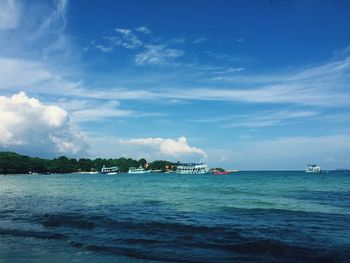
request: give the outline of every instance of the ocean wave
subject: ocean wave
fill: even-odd
[[[81,214],[71,213],[72,214],[64,213],[62,214],[44,214],[43,218],[40,221],[41,224],[46,227],[62,227],[60,226],[69,227],[87,229],[92,229],[96,227],[96,224],[92,221],[88,219]]]
[[[6,235],[24,237],[30,237],[42,239],[48,239],[61,240],[66,238],[65,235],[59,233],[55,233],[43,231],[31,231],[27,230],[11,229],[6,229],[0,228],[0,235]]]
[[[139,246],[130,246],[124,243],[112,243],[108,245],[100,244],[92,244],[81,242],[70,242],[71,245],[80,249],[103,253],[121,255],[141,259],[174,262],[231,262],[322,262],[326,263],[347,262],[349,255],[349,251],[337,249],[329,250],[313,249],[291,246],[283,243],[270,240],[254,240],[243,242],[238,242],[235,244],[222,244],[198,243],[194,242],[188,243],[184,243],[179,240],[171,244],[158,244],[161,242],[151,242],[137,239],[133,239],[131,243],[141,245]]]

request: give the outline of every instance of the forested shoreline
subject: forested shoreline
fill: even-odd
[[[103,165],[110,166],[118,166],[121,172],[127,172],[130,167],[135,167],[144,166],[147,162],[144,158],[137,160],[130,158],[125,158],[123,157],[115,159],[107,159],[99,158],[93,159],[83,158],[77,159],[64,156],[52,159],[46,159],[22,155],[12,152],[0,152],[0,174],[15,174],[38,173],[66,173],[81,172],[100,171]],[[147,164],[148,165],[147,169],[165,171],[167,167],[173,167],[174,163],[163,160],[157,160]]]

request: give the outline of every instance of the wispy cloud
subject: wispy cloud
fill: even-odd
[[[203,100],[212,101],[226,101],[252,103],[277,104],[276,105],[290,104],[329,107],[348,107],[350,104],[350,95],[345,92],[339,91],[324,90],[315,88],[309,88],[302,86],[288,86],[277,85],[260,88],[250,89],[242,89],[202,88],[196,88],[188,87],[174,88],[171,90],[139,90],[117,89],[104,90],[87,92],[82,89],[71,92],[77,95],[98,98],[106,97],[116,99],[152,100],[167,99],[173,99],[189,101]]]
[[[71,118],[75,123],[86,122],[92,122],[110,120],[120,120],[123,118],[139,118],[158,117],[166,115],[160,112],[144,111],[140,111],[129,109],[124,109],[119,101],[107,99],[108,98],[102,99],[87,98],[85,99],[76,98],[72,99],[62,98],[56,101],[52,101],[52,103],[64,109],[69,113]]]
[[[141,40],[133,33],[131,29],[127,29],[117,28],[114,30],[119,33],[121,37],[121,39],[120,41],[116,41],[115,44],[120,45],[124,47],[129,49],[133,49],[139,47],[143,44]]]
[[[116,28],[111,32],[109,33],[105,33],[103,37],[102,38],[102,42],[100,41],[91,41],[90,45],[95,48],[103,52],[107,53],[112,52],[114,48],[119,46],[130,50],[136,49],[142,47],[144,43],[143,42],[140,38],[136,36],[136,35],[132,29]],[[137,30],[135,30],[139,32],[141,31]]]
[[[66,18],[66,14],[68,2],[68,0],[58,0],[56,8],[53,10],[49,16],[45,18],[43,22],[41,23],[36,32],[32,37],[36,38],[49,31],[50,34],[57,34],[58,32],[62,32],[65,28],[67,23]]]
[[[297,121],[306,120],[304,119],[309,119],[320,114],[314,111],[299,111],[283,110],[281,111],[274,111],[276,112],[268,111],[263,111],[255,114],[251,114],[243,115],[233,116],[226,120],[226,123],[222,124],[222,127],[227,128],[234,128],[238,127],[249,128],[260,128],[273,126],[280,125],[285,125],[293,123],[293,124]]]
[[[129,110],[123,110],[119,108],[120,104],[118,101],[111,101],[101,105],[92,107],[86,107],[87,105],[86,104],[84,108],[77,110],[73,112],[72,117],[74,121],[81,122],[101,120],[109,118],[118,117],[124,117],[134,115],[136,115],[136,112]]]
[[[240,87],[241,84],[232,83],[224,84],[232,87],[228,88],[217,87],[215,83],[209,83],[208,87],[185,86],[180,87],[168,85],[169,89],[136,89],[124,88],[92,89],[85,87],[79,82],[73,82],[65,79],[54,73],[38,62],[24,60],[0,58],[0,72],[2,77],[0,81],[0,88],[20,88],[24,89],[29,86],[46,93],[52,93],[71,96],[103,99],[107,98],[115,100],[131,99],[136,100],[151,100],[170,99],[190,101],[196,100],[223,101],[254,103],[277,104],[281,105],[288,104],[330,107],[348,107],[350,103],[350,96],[347,91],[350,66],[350,62],[348,58],[298,72],[293,75],[277,75],[273,77],[274,84],[269,84],[271,78],[262,76],[257,80],[252,76],[251,87],[247,88]],[[165,46],[151,46],[146,52],[137,55],[136,62],[141,65],[147,64],[158,65],[183,55],[183,51],[169,49]],[[264,78],[268,80],[266,84],[262,82]],[[59,89],[53,88],[61,86]]]
[[[5,30],[14,29],[18,26],[20,18],[21,9],[20,8],[20,4],[15,0],[4,0],[0,2],[0,30]]]
[[[145,64],[154,65],[159,65],[167,63],[167,62],[182,56],[185,54],[183,50],[177,49],[169,48],[165,45],[146,45],[146,50],[140,53],[135,56],[135,61],[137,65],[147,65]]]
[[[78,56],[71,51],[74,49],[70,36],[66,31],[67,19],[68,0],[46,1],[47,2],[36,1],[35,4],[27,1],[17,1],[6,0],[1,1],[0,5],[11,6],[11,11],[8,16],[12,19],[10,25],[7,18],[3,18],[7,21],[2,23],[0,18],[0,24],[11,26],[10,30],[0,30],[0,53],[2,56],[20,58],[35,58],[36,61],[42,60],[57,65],[58,61],[62,61],[68,57],[72,60]],[[0,6],[0,17],[8,13],[8,8],[3,9]]]
[[[17,92],[22,90],[27,91],[29,90],[35,93],[65,95],[74,94],[74,91],[80,88],[82,83],[68,80],[58,73],[48,67],[43,62],[24,59],[13,59],[0,57],[0,74],[3,78],[0,78],[0,89],[13,91]]]
[[[100,50],[100,51],[105,53],[109,53],[113,51],[113,47],[111,46],[105,46],[97,44],[96,43],[95,48]]]
[[[162,40],[162,38],[148,37],[144,36],[151,34],[151,30],[143,25],[134,29],[117,28],[111,33],[105,34],[101,39],[106,42],[100,43],[97,41],[91,41],[90,45],[102,52],[108,53],[113,51],[115,47],[119,46],[131,50],[137,50],[138,53],[134,54],[134,58],[135,64],[139,66],[150,65],[157,65],[170,64],[171,61],[184,55],[185,51],[181,49],[171,47],[178,44],[182,44],[186,41],[184,37],[175,38],[168,40]],[[143,33],[141,35],[135,33]]]
[[[304,120],[308,118],[313,118],[316,116],[320,115],[320,113],[316,111],[298,110],[285,110],[271,111],[264,110],[266,111],[259,111],[254,113],[248,114],[233,115],[223,116],[219,116],[211,118],[199,119],[194,121],[198,122],[209,123],[215,123],[219,124],[219,127],[226,128],[260,128],[281,125],[291,124],[291,122],[299,121]]]
[[[233,68],[235,67],[228,67],[230,68],[215,71],[212,73],[217,74],[221,74],[236,73],[244,71],[246,69],[243,67],[239,67]]]
[[[203,43],[209,40],[207,39],[209,38],[203,37],[197,37],[199,38],[195,38],[192,42],[194,44],[198,44]]]
[[[137,27],[135,30],[142,33],[146,34],[150,34],[151,32],[151,31],[148,27],[144,26],[139,26],[141,27]]]
[[[335,81],[349,80],[350,62],[350,57],[342,57],[335,61],[331,61],[322,65],[300,69],[289,70],[288,73],[282,72],[277,72],[274,74],[263,74],[259,75],[255,74],[251,74],[235,76],[229,76],[216,78],[216,80],[222,81],[226,81],[228,83],[241,83],[260,84],[264,85],[273,84],[288,84],[288,83],[292,85],[304,83],[308,85],[312,85],[313,83],[317,83],[316,86],[323,83],[328,84]]]

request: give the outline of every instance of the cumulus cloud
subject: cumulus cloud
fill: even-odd
[[[51,105],[45,105],[37,99],[28,97],[23,91],[10,97],[0,96],[0,149],[23,150],[27,152],[34,152],[41,151],[47,154],[64,153],[73,155],[84,152],[87,146],[85,140],[85,135],[72,125],[69,119],[68,113],[60,107]]]
[[[177,140],[166,138],[139,138],[127,140],[122,140],[121,143],[131,145],[149,147],[156,150],[160,154],[172,157],[180,157],[184,155],[199,155],[203,157],[207,158],[205,151],[199,148],[189,146],[186,138],[183,136]]]
[[[4,1],[0,1],[0,30],[4,30],[13,29],[17,28],[19,21],[20,15],[20,11],[19,4],[14,0],[2,0]]]

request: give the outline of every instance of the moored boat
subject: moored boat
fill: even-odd
[[[321,170],[320,166],[318,166],[314,164],[310,165],[312,164],[308,164],[306,167],[305,172],[308,173],[320,173],[321,171]]]
[[[111,175],[118,174],[119,172],[119,168],[117,166],[105,167],[105,165],[103,165],[103,166],[100,173],[103,174]]]
[[[128,173],[131,174],[144,174],[149,173],[152,171],[150,170],[145,169],[140,165],[141,166],[137,168],[135,167],[130,167]]]
[[[205,163],[201,162],[202,163],[179,163],[177,166],[177,168],[176,173],[181,174],[205,174],[209,172],[209,168],[208,167]]]

